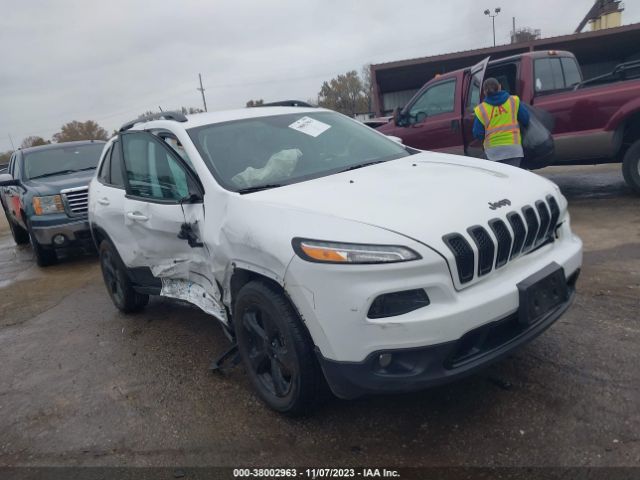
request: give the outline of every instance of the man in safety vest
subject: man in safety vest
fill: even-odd
[[[510,95],[501,89],[500,83],[494,78],[487,78],[482,86],[485,96],[484,102],[475,107],[475,119],[473,127],[473,133],[474,137],[482,140],[487,159],[519,167],[524,156],[521,137],[520,125],[527,126],[529,122],[529,113],[521,104],[519,97]]]

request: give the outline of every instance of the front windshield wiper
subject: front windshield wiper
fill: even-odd
[[[52,172],[32,177],[30,177],[30,179],[34,179],[53,176],[57,175],[73,173],[83,171],[91,170],[96,169],[96,166],[90,166],[92,167],[88,167],[79,169],[72,170],[74,169],[70,169],[54,172]]]
[[[243,194],[256,192],[269,189],[276,188],[283,186],[284,185],[278,184],[264,184],[266,185],[261,185],[243,188],[244,189],[237,190],[237,193]]]
[[[386,162],[387,160],[378,160],[374,161],[366,162],[359,164],[353,165],[344,169],[339,171],[338,173],[341,173],[365,167],[372,165]]]
[[[29,180],[40,178],[48,177],[63,174],[73,173],[77,171],[75,170],[64,170],[60,171],[52,172],[34,176],[29,178]]]

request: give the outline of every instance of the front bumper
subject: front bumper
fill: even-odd
[[[55,248],[81,247],[90,248],[93,244],[89,224],[87,219],[70,219],[67,217],[60,219],[38,219],[32,217],[31,222],[31,226],[35,239],[43,246]],[[64,243],[58,244],[53,242],[54,237],[58,235],[63,235],[65,239]]]
[[[498,321],[483,325],[467,333],[456,340],[430,346],[405,349],[384,350],[373,352],[363,362],[341,362],[324,358],[320,352],[316,350],[318,358],[328,384],[336,396],[347,400],[368,394],[397,393],[414,391],[453,381],[473,373],[502,358],[537,337],[549,327],[569,308],[575,296],[575,284],[579,274],[578,269],[567,281],[569,289],[569,298],[532,325],[524,326],[519,322],[517,312]],[[383,367],[380,362],[381,356],[386,356],[389,364]]]

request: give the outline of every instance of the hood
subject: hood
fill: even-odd
[[[54,195],[60,193],[61,190],[71,188],[86,186],[88,185],[94,175],[95,170],[87,170],[78,172],[64,174],[52,176],[29,180],[25,182],[25,186],[29,189],[33,189],[40,195]]]
[[[423,152],[405,158],[287,186],[246,195],[257,201],[338,217],[383,228],[425,243],[438,250],[443,247],[442,236],[454,232],[465,232],[467,228],[480,224],[485,225],[492,218],[505,218],[508,212],[521,209],[526,204],[532,205],[552,193],[564,208],[556,186],[550,181],[524,170],[484,160],[430,152]],[[348,237],[329,240],[349,241]]]
[[[504,104],[509,98],[510,94],[506,91],[500,91],[489,95],[483,100],[487,103],[493,106],[499,106]]]

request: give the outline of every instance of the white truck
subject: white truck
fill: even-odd
[[[97,172],[90,185],[89,220],[98,247],[106,286],[115,306],[126,312],[143,308],[152,294],[190,301],[219,320],[238,350],[258,395],[272,408],[293,415],[313,408],[326,384],[340,398],[354,398],[363,394],[411,391],[457,379],[493,362],[539,335],[565,312],[572,301],[582,260],[582,243],[571,231],[566,201],[555,184],[533,173],[488,161],[411,149],[343,115],[319,108],[267,107],[191,115],[164,113],[126,123],[106,145]]]

